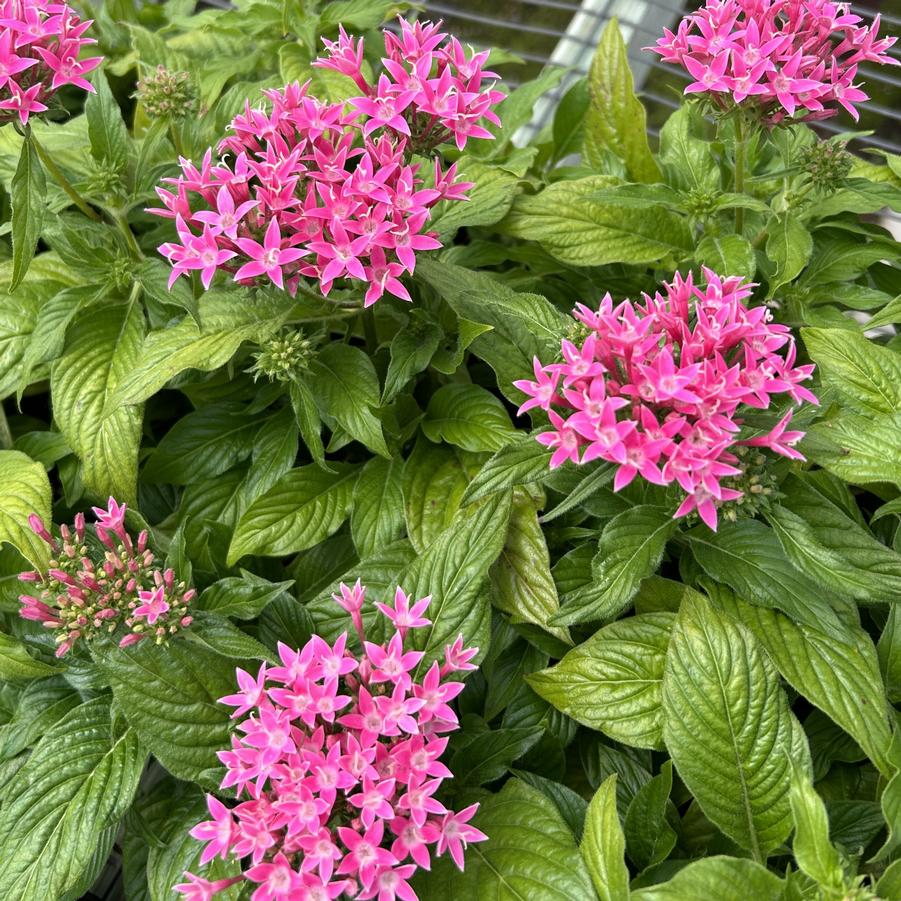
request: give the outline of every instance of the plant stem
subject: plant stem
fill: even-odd
[[[128,246],[134,256],[138,260],[143,260],[144,256],[130,227],[124,214],[117,210],[115,213],[111,213],[113,220],[125,239]]]
[[[734,179],[734,190],[736,194],[744,194],[746,159],[746,143],[747,139],[744,132],[744,124],[740,115],[735,118]],[[744,209],[738,206],[735,211],[735,231],[739,236],[743,233],[744,219]]]
[[[0,401],[0,449],[9,449],[13,447],[13,437],[9,427],[2,401]]]
[[[31,131],[31,141],[42,163],[76,206],[87,216],[95,222],[102,221],[100,214],[88,205],[54,161],[43,146]]]
[[[170,121],[169,126],[169,132],[175,151],[179,157],[184,157],[184,150],[180,135],[175,123]]]

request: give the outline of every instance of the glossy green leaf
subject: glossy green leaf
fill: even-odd
[[[792,846],[795,859],[800,869],[820,885],[841,889],[844,882],[844,874],[839,854],[830,842],[828,815],[824,804],[807,775],[796,771],[793,776],[790,800],[795,829]]]
[[[432,395],[421,427],[426,437],[437,443],[444,441],[472,452],[496,452],[514,437],[516,433],[502,404],[495,396],[485,389],[473,384],[449,384],[440,388]]]
[[[668,808],[672,806],[669,799],[672,788],[672,761],[668,760],[662,765],[660,773],[640,788],[630,804],[625,818],[624,827],[629,858],[642,870],[660,863],[667,858],[676,845],[677,835],[667,819]]]
[[[240,619],[251,619],[259,615],[266,606],[291,587],[293,581],[271,582],[243,569],[240,577],[227,577],[212,584],[202,592],[196,602],[197,608],[224,616]]]
[[[766,254],[776,265],[776,273],[770,284],[770,294],[796,278],[810,259],[813,243],[810,233],[797,217],[787,212],[772,217],[767,226]]]
[[[751,860],[721,856],[715,856],[690,863],[669,881],[634,891],[631,896],[632,901],[700,901],[704,899],[715,899],[719,901],[748,901],[752,898],[756,901],[782,901],[784,884],[777,876],[758,863]]]
[[[30,266],[43,225],[46,202],[46,178],[31,133],[27,131],[21,149],[17,166],[10,189],[12,210],[11,215],[11,228],[13,248],[12,269],[9,291],[14,290],[23,280]]]
[[[625,841],[617,810],[616,797],[617,776],[613,774],[604,781],[593,796],[588,808],[580,850],[591,877],[598,898],[602,901],[626,901],[629,897],[629,873],[624,859]]]
[[[0,632],[0,679],[7,680],[22,680],[52,676],[60,671],[32,657],[23,643],[12,636]]]
[[[852,484],[864,485],[879,482],[888,482],[901,485],[901,413],[864,416],[845,414],[817,423],[809,430],[804,450],[809,458],[843,480]]]
[[[400,538],[404,532],[404,501],[402,489],[403,461],[396,458],[389,460],[374,458],[367,462],[361,471],[353,491],[353,507],[351,513],[351,533],[356,547],[361,558],[369,556]]]
[[[23,556],[41,569],[46,568],[50,555],[49,546],[32,531],[28,524],[28,516],[35,512],[48,526],[51,521],[51,488],[45,469],[41,464],[33,461],[21,451],[0,450],[0,483],[3,493],[3,504],[0,508],[0,543],[7,542],[17,549]]]
[[[464,502],[473,502],[491,493],[523,485],[527,485],[542,481],[550,472],[549,467],[550,451],[530,436],[522,436],[498,450],[482,467],[469,484],[463,497]]]
[[[525,754],[541,737],[543,733],[542,728],[502,728],[478,733],[456,750],[450,759],[449,766],[454,775],[455,785],[480,785],[491,782],[504,776],[513,763]]]
[[[99,71],[91,78],[95,89],[87,98],[85,109],[91,153],[97,163],[115,173],[124,169],[128,154],[128,133],[117,102],[110,89],[105,72]]]

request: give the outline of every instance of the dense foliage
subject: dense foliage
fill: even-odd
[[[0,33],[0,180],[5,221],[0,276],[0,890],[3,901],[77,900],[121,862],[121,895],[132,901],[526,898],[530,901],[784,901],[901,898],[901,754],[895,706],[901,699],[901,505],[901,256],[880,212],[901,209],[901,157],[854,153],[854,133],[822,141],[815,121],[865,104],[857,65],[894,63],[892,42],[845,8],[819,0],[715,0],[658,40],[655,51],[696,78],[652,150],[616,22],[606,28],[588,78],[576,81],[533,142],[518,138],[559,70],[506,91],[490,69],[510,59],[472,48],[383,0],[242,0],[229,10],[195,9],[192,0],[140,6],[118,0],[94,8],[4,0]]]

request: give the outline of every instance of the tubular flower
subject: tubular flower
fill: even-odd
[[[89,641],[97,635],[113,633],[124,626],[126,633],[118,642],[123,648],[149,637],[160,643],[192,623],[188,608],[196,592],[177,579],[173,569],[161,570],[154,566],[154,556],[147,546],[148,536],[144,530],[134,540],[124,526],[126,506],[110,498],[107,508],[92,508],[98,519],[93,529],[100,544],[88,539],[84,516],[78,513],[72,526],[61,525],[59,539],[52,536],[39,516],[29,516],[29,524],[34,532],[50,546],[52,556],[46,572],[32,571],[21,573],[20,580],[34,585],[34,595],[22,595],[20,613],[23,618],[36,621],[55,632],[58,657],[65,656],[79,640]]]
[[[189,160],[181,159],[182,176],[166,180],[175,190],[157,188],[163,207],[149,211],[175,220],[179,241],[164,244],[158,249],[172,263],[172,279],[199,269],[206,288],[217,270],[229,273],[240,285],[271,284],[295,294],[303,278],[313,279],[326,297],[336,281],[366,284],[364,305],[372,305],[386,293],[410,301],[400,276],[414,271],[416,254],[443,246],[427,228],[433,207],[442,200],[465,200],[469,183],[457,181],[455,164],[444,168],[436,156],[427,174],[411,159],[414,154],[432,156],[438,145],[453,138],[461,148],[468,138],[493,137],[479,122],[498,122],[491,109],[504,95],[481,82],[496,75],[483,71],[484,54],[466,54],[455,39],[437,32],[438,25],[401,23],[401,37],[386,34],[385,70],[372,85],[362,75],[362,44],[342,31],[338,42],[326,42],[327,56],[314,64],[348,74],[364,93],[346,104],[323,102],[309,94],[309,82],[264,91],[268,109],[246,107],[231,123],[232,134],[220,143],[218,160],[208,150],[199,169]]]
[[[715,530],[718,506],[743,496],[728,480],[743,473],[739,450],[750,445],[793,459],[805,459],[793,446],[805,433],[788,429],[792,412],[788,411],[768,434],[742,436],[742,409],[768,410],[774,395],[785,394],[795,403],[818,401],[801,383],[811,377],[814,365],[795,366],[795,341],[787,327],[773,322],[766,307],[748,308],[744,303],[753,286],[736,277],[722,278],[705,267],[703,288],[678,275],[653,297],[644,294],[640,305],[625,301],[615,307],[608,293],[596,312],[580,304],[572,314],[589,332],[580,347],[566,340],[562,347],[563,362],[535,365],[536,381],[524,379],[513,384],[528,396],[520,412],[536,407],[547,411],[553,428],[536,436],[538,441],[554,450],[549,464],[554,468],[569,460],[581,464],[599,458],[615,465],[614,490],[621,490],[638,476],[656,485],[678,484],[685,496],[674,516],[680,517],[694,511]]]
[[[436,795],[442,781],[453,775],[439,760],[449,741],[444,734],[459,727],[450,703],[464,687],[451,674],[476,668],[469,662],[478,649],[464,649],[462,636],[446,649],[444,665],[435,662],[419,676],[424,654],[404,643],[412,631],[431,623],[424,617],[430,598],[412,601],[398,588],[393,606],[380,603],[375,606],[396,631],[383,645],[368,642],[360,615],[367,589],[358,583],[353,588],[343,585],[334,600],[351,615],[363,648],[359,655],[348,649],[346,631],[331,645],[316,634],[299,651],[279,643],[280,666],[262,665],[256,676],[237,670],[238,692],[219,701],[236,709],[232,719],[239,719],[230,750],[218,753],[227,771],[220,788],[236,788],[238,802],[230,808],[212,795],[207,797],[210,819],[195,826],[190,835],[205,844],[200,859],[202,866],[217,857],[239,859],[252,901],[307,898],[418,898],[408,882],[418,868],[430,869],[432,856],[447,852],[462,870],[465,845],[487,837],[470,823],[478,804],[453,813]],[[189,897],[209,897],[236,880],[212,883],[186,872],[187,881],[174,888]]]
[[[858,120],[856,104],[870,99],[855,81],[859,64],[898,65],[898,61],[887,54],[897,39],[893,37],[878,38],[881,16],[876,15],[871,25],[861,25],[862,18],[850,12],[848,3],[834,3],[827,0],[707,0],[705,6],[682,19],[675,33],[667,29],[652,49],[666,62],[680,64],[692,78],[684,93],[703,93],[724,109],[733,103],[755,108],[764,120],[774,124],[785,119],[823,119],[837,114],[840,106]]]
[[[71,84],[91,93],[94,89],[84,76],[100,64],[102,57],[79,59],[82,49],[97,41],[83,36],[91,24],[91,20],[81,21],[73,9],[64,3],[48,3],[43,0],[0,0],[0,124],[18,118],[24,126],[32,115],[46,111],[48,102],[60,87]]]

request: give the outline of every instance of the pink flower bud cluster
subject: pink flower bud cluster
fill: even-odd
[[[449,678],[453,673],[477,668],[470,662],[478,649],[464,649],[462,636],[445,648],[444,663],[434,662],[420,678],[416,673],[424,655],[404,644],[410,631],[431,624],[424,616],[430,597],[413,602],[398,587],[393,606],[380,603],[375,606],[392,623],[393,636],[382,645],[366,641],[362,617],[365,589],[358,580],[352,588],[342,584],[335,601],[349,613],[363,649],[359,656],[348,650],[346,631],[331,645],[315,634],[300,651],[279,643],[280,666],[262,665],[256,676],[237,669],[239,692],[219,700],[236,708],[233,718],[242,717],[230,750],[218,753],[228,772],[220,787],[235,788],[241,801],[231,808],[210,794],[207,799],[211,819],[196,826],[190,835],[205,843],[201,865],[217,857],[243,860],[241,876],[212,882],[192,873],[175,888],[191,901],[206,901],[219,891],[239,882],[253,883],[252,901],[324,901],[346,893],[347,898],[417,901],[409,880],[418,868],[430,869],[431,855],[447,852],[462,870],[466,843],[482,841],[486,836],[469,823],[478,804],[453,813],[436,796],[442,783],[453,775],[440,760],[449,740],[444,735],[459,727],[450,703],[464,685]]]
[[[707,0],[706,5],[681,21],[675,33],[665,28],[665,34],[652,49],[667,62],[681,64],[694,80],[685,89],[685,93],[704,93],[724,109],[732,103],[755,107],[763,119],[774,124],[786,118],[823,119],[837,114],[839,105],[858,120],[855,104],[870,99],[854,82],[860,62],[897,65],[898,61],[887,54],[897,38],[878,38],[880,18],[877,14],[871,26],[861,25],[862,18],[851,13],[848,4],[817,0]]]
[[[92,508],[98,520],[94,527],[97,543],[87,536],[84,514],[76,515],[73,526],[61,525],[59,540],[51,535],[41,518],[33,513],[28,519],[34,532],[50,546],[52,557],[46,571],[28,571],[19,575],[21,581],[34,584],[37,595],[22,595],[20,613],[23,618],[40,622],[46,628],[54,630],[58,658],[68,653],[79,640],[89,641],[99,634],[112,634],[123,625],[128,632],[118,641],[121,648],[148,638],[160,643],[193,622],[187,608],[196,594],[177,579],[172,569],[160,570],[154,566],[154,554],[147,548],[148,536],[144,530],[133,540],[124,526],[126,506],[109,497],[107,508]]]
[[[705,286],[695,286],[691,273],[664,284],[665,294],[645,295],[641,304],[624,301],[615,307],[608,293],[596,312],[579,303],[572,315],[589,331],[581,346],[566,339],[562,343],[563,361],[546,365],[534,360],[535,380],[520,380],[513,384],[530,397],[520,408],[520,413],[536,407],[548,412],[553,429],[536,438],[554,451],[549,465],[556,467],[568,460],[582,464],[599,458],[617,465],[613,490],[621,490],[638,475],[656,485],[678,484],[686,496],[674,515],[679,518],[695,510],[713,530],[717,526],[717,505],[741,497],[743,492],[722,485],[724,479],[742,475],[739,456],[729,450],[739,446],[763,447],[790,459],[804,459],[793,446],[804,432],[786,431],[793,415],[790,409],[768,434],[741,438],[742,408],[769,409],[773,395],[787,394],[792,401],[817,403],[816,397],[800,383],[811,377],[814,365],[795,365],[796,347],[789,328],[773,322],[766,307],[748,308],[744,302],[753,288],[739,277],[722,278],[704,267]]]
[[[0,0],[0,112],[0,124],[17,116],[23,125],[27,123],[30,116],[47,110],[47,102],[60,87],[71,84],[91,93],[95,88],[83,77],[100,64],[102,57],[79,59],[82,47],[96,43],[94,39],[82,37],[93,21],[81,21],[73,9],[64,3],[48,3],[43,0]]]
[[[411,154],[429,152],[453,133],[461,144],[469,137],[492,136],[476,123],[483,117],[497,120],[489,108],[503,96],[495,90],[473,90],[489,73],[482,73],[483,53],[467,56],[455,41],[440,50],[445,37],[432,26],[402,24],[402,38],[388,37],[387,42],[400,41],[421,65],[434,63],[441,71],[433,86],[424,73],[415,91],[410,82],[399,94],[390,87],[401,73],[392,67],[373,88],[360,73],[362,46],[343,33],[322,65],[344,71],[353,57],[357,80],[367,95],[345,103],[326,103],[309,94],[309,82],[263,92],[272,109],[254,109],[249,106],[230,123],[233,134],[219,144],[220,159],[214,164],[209,150],[199,168],[181,158],[182,176],[167,180],[174,190],[156,189],[164,208],[149,211],[175,220],[179,241],[163,244],[159,249],[173,266],[170,285],[181,275],[197,270],[206,288],[220,269],[244,285],[272,283],[295,294],[303,277],[315,280],[327,297],[336,280],[355,280],[366,284],[365,306],[373,304],[386,293],[410,301],[400,277],[414,271],[416,252],[442,247],[434,234],[425,230],[433,208],[440,200],[465,200],[470,183],[456,182],[456,165],[443,169],[436,155],[428,185]],[[414,101],[428,89],[428,100],[420,110]],[[411,122],[419,138],[411,139]]]

